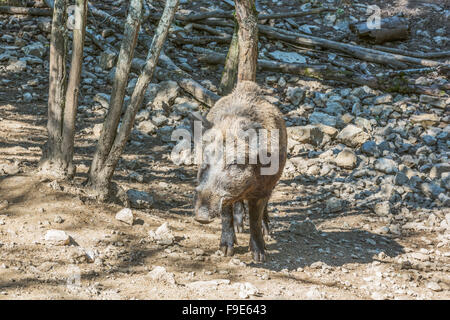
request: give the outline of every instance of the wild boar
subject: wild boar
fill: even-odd
[[[220,248],[225,255],[232,255],[234,251],[233,246],[236,240],[234,226],[239,232],[240,221],[233,221],[242,218],[243,211],[240,207],[245,199],[248,203],[250,231],[250,248],[253,258],[257,262],[263,262],[265,258],[265,247],[263,235],[263,230],[267,231],[268,223],[267,204],[273,190],[281,175],[285,165],[287,154],[287,137],[285,123],[281,113],[276,106],[266,100],[260,88],[256,83],[248,81],[241,81],[231,94],[220,99],[211,109],[203,123],[206,130],[203,136],[203,149],[202,161],[198,171],[198,184],[196,188],[195,207],[195,220],[201,223],[210,223],[214,217],[221,216],[222,222],[222,232],[220,244]],[[236,149],[227,147],[236,145]]]

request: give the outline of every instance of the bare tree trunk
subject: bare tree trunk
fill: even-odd
[[[50,60],[48,110],[48,121],[47,125],[48,139],[43,148],[43,154],[39,165],[42,173],[64,178],[67,169],[64,164],[64,156],[62,148],[63,117],[65,104],[66,74],[66,67],[65,60],[67,52],[67,31],[66,27],[67,15],[67,0],[56,0],[54,6],[51,37],[50,44]]]
[[[247,80],[252,81],[256,81],[257,62],[258,54],[258,20],[254,0],[236,0],[235,3],[236,16],[239,26],[238,34],[239,42],[239,54],[238,77],[238,81]]]
[[[226,95],[230,93],[234,87],[236,82],[239,60],[238,29],[238,25],[235,21],[235,25],[232,39],[229,50],[227,55],[219,89],[221,95]]]
[[[115,75],[110,100],[110,106],[103,125],[97,147],[89,172],[89,182],[95,189],[102,190],[107,190],[109,182],[101,173],[104,168],[105,164],[116,136],[117,129],[120,119],[125,93],[125,89],[128,82],[128,77],[139,31],[142,12],[143,0],[132,0],[130,4],[126,25],[125,26],[124,35],[116,67]]]
[[[69,178],[73,177],[75,170],[73,164],[74,144],[75,126],[78,103],[79,86],[83,59],[83,53],[85,33],[87,13],[87,0],[76,0],[75,18],[73,30],[73,40],[71,65],[68,82],[65,100],[65,105],[63,122],[62,141],[62,150],[64,158],[64,165],[67,166],[68,174]]]
[[[159,56],[163,45],[167,37],[168,32],[178,6],[179,0],[167,0],[165,8],[152,42],[152,44],[149,50],[145,66],[137,81],[136,85],[132,94],[130,103],[123,118],[122,124],[107,155],[104,160],[104,164],[93,171],[91,166],[90,178],[91,186],[97,191],[99,196],[103,198],[108,194],[108,187],[117,164],[128,140],[129,136],[134,124],[134,120],[137,112],[141,106],[144,98],[145,92],[152,78],[157,65]]]

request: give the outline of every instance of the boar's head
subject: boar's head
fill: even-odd
[[[211,223],[213,219],[221,214],[223,208],[245,198],[246,194],[252,191],[258,180],[257,173],[257,164],[249,161],[249,154],[253,151],[248,146],[248,139],[239,140],[243,145],[243,149],[239,149],[236,142],[239,132],[246,132],[250,127],[254,128],[260,125],[253,123],[249,123],[247,119],[238,117],[229,117],[224,119],[207,130],[203,136],[203,149],[202,162],[199,168],[197,177],[198,185],[196,188],[195,203],[195,220],[201,223]],[[228,141],[234,141],[236,148],[233,148],[234,152],[230,152]],[[240,153],[239,150],[246,150]]]

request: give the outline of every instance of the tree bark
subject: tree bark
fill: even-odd
[[[256,81],[256,73],[258,53],[258,27],[257,12],[255,7],[254,0],[236,0],[235,3],[236,19],[238,23],[239,27],[238,33],[239,45],[238,82],[243,80]]]
[[[220,94],[224,96],[230,93],[234,87],[236,82],[238,69],[239,60],[238,29],[238,25],[235,21],[235,25],[232,39],[226,59],[224,68],[219,88]]]
[[[126,25],[125,23],[124,37],[122,41],[115,74],[110,100],[110,106],[103,125],[97,147],[89,172],[89,184],[103,195],[100,196],[106,196],[110,179],[111,178],[104,174],[105,170],[105,163],[110,153],[116,134],[121,115],[125,92],[134,51],[136,45],[142,12],[143,0],[131,0]]]
[[[68,38],[66,26],[67,16],[67,0],[56,0],[54,6],[52,24],[52,28],[50,44],[49,83],[48,112],[48,120],[47,124],[48,138],[47,142],[43,147],[43,154],[39,166],[42,173],[58,177],[62,177],[66,176],[67,168],[64,163],[64,156],[62,147],[63,118],[65,103],[66,79],[66,70],[67,38]]]
[[[75,18],[73,32],[72,58],[65,100],[65,104],[63,124],[62,141],[62,150],[64,157],[64,163],[68,170],[68,177],[71,178],[75,172],[73,164],[74,146],[75,126],[78,103],[79,86],[83,59],[83,53],[85,34],[87,11],[87,0],[76,0]]]
[[[163,45],[167,37],[168,32],[178,6],[179,0],[167,0],[163,14],[157,29],[147,56],[147,60],[144,68],[137,81],[136,85],[132,94],[130,103],[123,118],[122,124],[105,159],[103,167],[97,167],[95,171],[90,171],[90,179],[97,191],[99,191],[101,196],[107,195],[108,190],[108,186],[111,180],[116,166],[124,149],[134,124],[134,120],[137,112],[141,106],[144,98],[145,92],[152,78],[157,65],[160,53]],[[137,2],[137,0],[132,0],[132,8],[133,2]]]

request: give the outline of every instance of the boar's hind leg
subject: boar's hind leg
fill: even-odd
[[[241,201],[239,201],[234,204],[233,209],[233,221],[234,229],[235,233],[242,233],[244,230],[243,222],[244,218],[245,210],[244,203]]]
[[[266,204],[264,210],[262,222],[263,235],[265,236],[269,236],[270,232],[269,225],[269,218],[268,214],[267,203]]]
[[[249,200],[249,207],[250,229],[250,249],[252,252],[253,260],[256,262],[265,262],[264,241],[262,229],[262,223],[264,212],[264,210],[268,200],[268,197],[263,199],[253,200]]]
[[[236,241],[236,238],[234,230],[233,221],[233,212],[232,207],[233,206],[229,205],[224,207],[221,214],[222,226],[222,231],[220,247],[221,251],[223,252],[225,256],[232,256],[234,252],[233,246]]]

